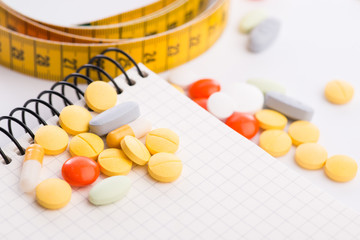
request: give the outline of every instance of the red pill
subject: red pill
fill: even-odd
[[[206,98],[196,98],[192,100],[197,103],[199,105],[206,110],[207,110],[207,103],[208,99]]]
[[[239,133],[245,137],[249,139],[253,138],[257,133],[259,130],[259,124],[255,117],[253,115],[245,113],[236,112],[230,116],[226,121],[225,123],[234,130]]]
[[[93,160],[87,157],[80,156],[76,156],[71,158],[64,162],[62,169],[62,175],[65,181],[67,181],[70,185],[79,187],[88,185],[94,182],[98,177],[100,173],[100,169],[97,163]]]
[[[191,99],[202,98],[206,98],[206,99],[210,97],[210,95],[221,90],[221,86],[220,85],[217,81],[210,79],[202,79],[193,83],[189,88],[189,96]]]

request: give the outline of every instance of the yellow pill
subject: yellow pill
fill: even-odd
[[[266,130],[260,135],[259,146],[271,155],[275,157],[277,157],[285,155],[290,149],[292,144],[291,139],[287,133],[281,130]]]
[[[88,157],[96,161],[98,156],[104,149],[104,143],[102,139],[98,136],[92,133],[82,133],[73,137],[71,141],[70,140],[69,148],[70,154],[73,156],[83,156]]]
[[[71,195],[72,191],[70,185],[65,181],[60,179],[54,178],[50,179],[47,179],[41,182],[36,188],[36,200],[38,204],[45,208],[50,209],[58,209],[63,207],[67,205],[71,199]]]
[[[51,125],[46,125],[48,126],[43,126],[39,128],[35,135],[35,143],[36,143],[42,146],[46,155],[57,155],[65,151],[68,145],[69,139],[68,134],[61,128],[60,127]]]
[[[301,144],[306,143],[312,142],[315,143],[318,141],[320,133],[319,129],[313,124],[307,121],[294,121],[289,127],[288,132],[291,138],[294,145],[297,146]]]
[[[349,83],[345,81],[339,80],[335,80],[328,83],[325,88],[325,96],[328,101],[335,104],[344,104],[350,101],[352,98],[354,94],[354,90],[353,86]]]
[[[145,165],[149,160],[151,156],[148,150],[143,143],[136,138],[132,136],[125,136],[121,141],[121,147],[124,152],[128,158],[134,162],[139,165]]]
[[[185,93],[184,89],[177,85],[173,84],[171,84],[174,88],[178,90],[180,93],[185,94]]]
[[[328,177],[333,180],[339,182],[346,182],[351,180],[356,176],[357,170],[358,167],[356,162],[353,158],[343,155],[335,155],[326,160],[325,168],[325,172]]]
[[[89,122],[92,118],[92,117],[89,111],[85,108],[80,106],[74,105],[69,105],[71,106],[66,106],[61,112],[59,118],[59,123],[62,128],[68,133],[74,135],[76,135],[80,133],[87,132],[89,131]]]
[[[276,111],[268,109],[264,109],[257,112],[256,111],[255,117],[258,121],[261,128],[266,130],[271,129],[277,129],[281,130],[284,129],[287,123],[287,118],[282,114]]]
[[[96,112],[102,112],[115,106],[117,101],[117,94],[115,89],[107,83],[102,81],[95,81],[90,84],[87,88],[85,92],[85,99],[86,103],[90,108]]]
[[[100,169],[102,173],[108,176],[125,175],[127,175],[130,171],[132,167],[132,162],[125,154],[122,150],[114,148],[110,148],[103,151],[99,154],[98,158],[98,162],[100,166]]]
[[[176,180],[181,174],[183,166],[182,162],[176,155],[169,153],[157,153],[150,158],[148,165],[148,171],[151,177],[160,182],[172,182]]]
[[[169,129],[165,128],[161,128],[150,131],[147,135],[145,143],[147,147],[151,154],[155,154],[160,152],[175,153],[177,150],[179,146],[179,137],[176,133]]]
[[[320,145],[316,143],[304,143],[297,147],[295,154],[295,159],[298,165],[306,169],[312,170],[321,169],[324,165],[326,161],[328,155],[326,149]]]

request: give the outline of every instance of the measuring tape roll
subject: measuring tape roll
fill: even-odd
[[[209,48],[220,36],[226,24],[229,0],[163,0],[150,5],[133,11],[90,23],[86,26],[81,26],[68,28],[50,25],[32,20],[16,12],[0,1],[0,64],[20,72],[36,77],[53,80],[61,80],[67,75],[77,70],[79,66],[85,64],[93,57],[110,47],[122,49],[133,57],[136,62],[142,62],[155,72],[161,72],[182,64],[198,56]],[[117,61],[126,69],[130,68],[132,64],[129,60],[116,52],[109,52],[109,56]],[[110,62],[98,61],[102,68],[112,76],[119,76],[118,68]]]

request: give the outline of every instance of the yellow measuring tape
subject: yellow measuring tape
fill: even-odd
[[[67,75],[74,72],[80,66],[87,63],[91,57],[96,56],[109,47],[115,47],[121,49],[131,55],[137,62],[141,62],[154,71],[161,72],[182,64],[198,56],[209,48],[220,36],[226,24],[229,0],[162,0],[141,8],[125,13],[90,23],[85,26],[65,27],[51,25],[30,19],[13,10],[0,1],[0,64],[20,72],[36,77],[53,80],[61,80]],[[118,61],[126,69],[131,67],[131,62],[119,53],[109,51],[108,56]],[[120,74],[115,66],[109,62],[103,62],[101,67],[112,76],[116,76]]]

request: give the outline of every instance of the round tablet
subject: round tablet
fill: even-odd
[[[50,209],[58,209],[63,207],[67,205],[69,202],[71,198],[71,193],[72,191],[70,185],[65,181],[60,179],[52,178],[51,179],[47,179],[41,182],[36,188],[36,200],[38,204],[45,208]]]
[[[277,92],[285,95],[286,91],[285,87],[274,81],[266,79],[260,78],[253,78],[255,79],[251,79],[247,80],[247,83],[251,84],[257,87],[265,94],[268,92],[272,91],[273,92]]]
[[[199,105],[206,110],[207,110],[207,103],[208,99],[206,98],[196,98],[192,100],[197,103]]]
[[[325,172],[328,177],[333,180],[339,182],[346,182],[351,180],[356,176],[357,170],[358,167],[356,162],[353,158],[343,155],[336,155],[331,157],[326,160],[325,168]]]
[[[151,156],[149,151],[141,141],[140,141],[136,138],[132,136],[125,136],[121,141],[121,147],[124,152],[128,158],[134,162],[139,165],[145,165],[149,160]]]
[[[169,153],[157,153],[150,158],[148,165],[148,171],[151,177],[158,181],[163,182],[172,182],[176,180],[180,176],[182,171],[183,165],[181,161],[176,155]]]
[[[62,175],[65,181],[67,181],[70,185],[79,187],[88,185],[93,183],[98,177],[100,173],[100,169],[97,163],[91,159],[87,157],[80,156],[76,156],[71,158],[64,162],[63,166],[62,167]]]
[[[253,115],[245,113],[242,113],[236,112],[228,118],[225,123],[234,130],[239,133],[245,137],[249,139],[253,138],[257,133],[259,129],[259,125],[257,120],[255,119]]]
[[[96,112],[102,112],[115,106],[117,101],[117,95],[116,91],[112,86],[105,82],[101,81],[95,81],[90,84],[89,85],[86,90],[84,95],[87,106]]]
[[[281,130],[266,130],[260,135],[259,146],[271,155],[275,157],[279,157],[285,155],[290,149],[292,144],[291,139],[287,133]]]
[[[68,134],[61,128],[57,126],[50,125],[46,125],[39,128],[35,135],[35,143],[36,143],[42,146],[46,155],[57,155],[65,151],[68,145],[69,139]]]
[[[263,108],[264,100],[264,96],[260,89],[250,84],[239,82],[234,84],[228,85],[224,87],[223,91],[230,95],[233,99],[235,106],[235,111],[240,112],[253,114],[257,112],[259,110]]]
[[[151,154],[155,154],[161,152],[174,153],[178,150],[179,144],[179,136],[173,131],[167,128],[159,128],[151,131],[147,134],[145,143],[147,148]]]
[[[82,133],[73,137],[70,142],[69,147],[70,154],[73,156],[84,156],[90,158],[95,161],[100,153],[104,150],[104,143],[102,139],[98,136],[92,133]]]
[[[235,107],[233,101],[226,93],[220,92],[214,92],[208,99],[207,103],[207,107],[208,111],[216,117],[221,120],[225,120],[226,119],[234,113],[234,109]]]
[[[319,129],[313,124],[307,121],[294,121],[289,127],[288,132],[291,138],[294,145],[297,146],[301,144],[306,143],[312,142],[315,143],[318,141],[320,133]]]
[[[100,153],[98,157],[98,162],[100,166],[100,169],[102,173],[108,176],[125,175],[127,175],[130,171],[132,167],[132,162],[126,155],[122,150],[114,148],[109,148]]]
[[[271,129],[277,129],[281,130],[284,129],[287,123],[287,118],[282,114],[276,111],[268,109],[264,109],[257,112],[256,111],[255,117],[258,121],[261,128],[266,130]]]
[[[172,70],[171,70],[168,78],[169,82],[170,82],[185,89],[186,89],[193,83],[199,79],[200,79],[200,76],[197,74],[182,67],[178,67]]]
[[[306,169],[312,170],[321,169],[324,165],[326,161],[327,157],[327,152],[325,148],[320,145],[316,143],[304,143],[297,147],[295,154],[295,159],[298,165]]]
[[[92,117],[89,111],[85,108],[80,106],[74,105],[69,105],[71,106],[66,106],[61,112],[59,118],[59,123],[62,128],[68,133],[74,135],[76,135],[80,133],[87,132],[89,131],[89,122],[92,118]]]
[[[335,80],[328,83],[325,88],[325,96],[328,101],[335,104],[344,104],[350,101],[352,98],[354,94],[354,90],[353,86],[349,83],[345,81],[339,80]]]
[[[212,79],[202,79],[193,83],[189,88],[189,96],[191,99],[200,98],[209,98],[213,93],[218,92],[222,89],[221,88],[220,84],[216,81]]]

